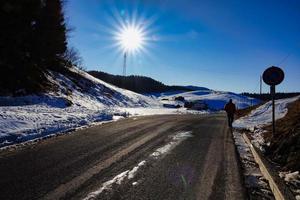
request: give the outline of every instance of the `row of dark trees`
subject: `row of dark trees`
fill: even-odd
[[[148,77],[142,76],[130,75],[132,76],[126,76],[114,75],[99,71],[89,71],[88,73],[97,78],[106,82],[114,85],[118,87],[130,90],[139,93],[150,93],[159,92],[176,91],[180,90],[185,91],[191,91],[192,89],[180,86],[168,86],[160,82]]]
[[[272,99],[272,97],[270,93],[261,93],[263,94],[255,93],[242,93],[242,95],[258,99],[265,101],[268,101]],[[293,97],[300,95],[300,93],[298,92],[283,93],[279,92],[280,93],[276,93],[275,98],[276,99],[290,98]]]
[[[0,94],[9,94],[21,91],[28,93],[40,91],[47,87],[45,75],[48,69],[56,71],[60,71],[64,69],[68,63],[65,58],[67,50],[67,29],[64,17],[62,0],[0,0],[0,24],[1,28],[0,35]]]

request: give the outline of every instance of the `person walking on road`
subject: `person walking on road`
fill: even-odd
[[[232,127],[232,124],[234,119],[234,115],[236,110],[236,106],[235,105],[232,101],[232,99],[230,99],[228,103],[225,105],[224,110],[226,111],[228,120],[228,126],[231,127]]]

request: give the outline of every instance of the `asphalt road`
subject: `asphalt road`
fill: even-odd
[[[80,199],[87,197],[94,191],[98,191],[93,199],[151,199],[155,200],[166,199],[195,199],[199,200],[212,199],[246,199],[240,171],[231,134],[226,124],[225,114],[213,114],[211,115],[168,115],[130,118],[85,129],[79,130],[71,134],[50,139],[13,151],[0,152],[0,199]],[[141,161],[147,161],[136,172],[134,177],[127,177],[112,184],[99,192],[100,188],[109,183],[119,174],[135,168]],[[190,131],[193,137],[189,137],[175,144],[172,139],[176,133]],[[159,157],[150,157],[159,148],[168,146],[168,144],[174,147]]]

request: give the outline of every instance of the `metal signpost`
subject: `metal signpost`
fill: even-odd
[[[284,73],[283,70],[278,67],[273,66],[268,68],[263,72],[263,80],[266,84],[270,85],[270,91],[272,98],[272,134],[274,137],[275,131],[275,92],[276,94],[275,86],[279,84],[283,81],[284,77]]]

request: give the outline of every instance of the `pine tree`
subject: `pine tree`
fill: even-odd
[[[43,79],[42,74],[35,62],[33,54],[32,44],[35,37],[34,34],[35,22],[39,16],[40,4],[40,0],[24,0],[20,1],[14,0],[2,0],[0,3],[0,20],[1,25],[0,38],[0,93],[10,93],[19,89],[33,89],[33,86]]]
[[[42,4],[41,15],[37,25],[37,43],[39,51],[37,51],[39,57],[41,61],[41,65],[47,68],[58,71],[64,68],[63,55],[67,49],[67,42],[66,33],[67,31],[62,8],[62,0],[44,0]]]
[[[63,56],[67,48],[66,35],[67,30],[65,24],[61,0],[0,0],[0,22],[1,26],[0,37],[0,95],[14,93],[20,89],[24,89],[25,93],[29,93],[42,91],[45,87],[49,86],[45,77],[48,69],[59,71],[64,70],[64,60]]]

